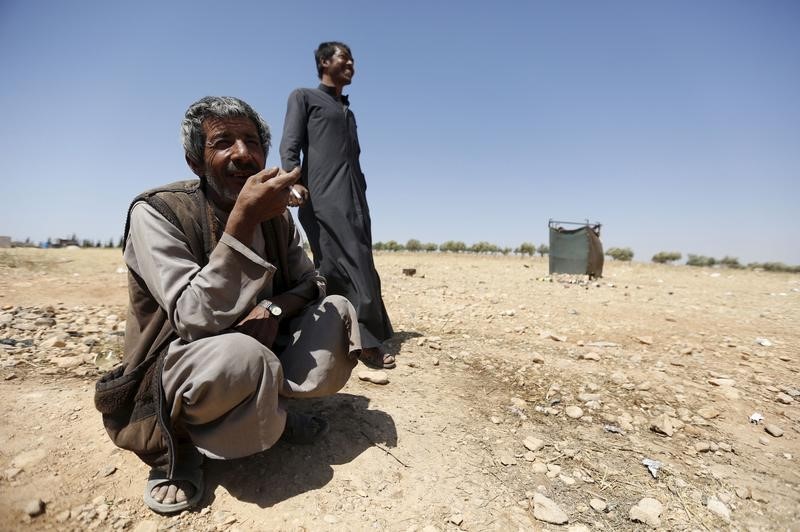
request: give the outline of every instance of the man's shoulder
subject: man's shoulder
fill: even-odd
[[[141,201],[157,195],[168,195],[173,193],[192,194],[196,193],[200,189],[200,179],[188,179],[174,182],[147,190],[137,195],[134,201]]]

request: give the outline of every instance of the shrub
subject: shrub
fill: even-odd
[[[716,263],[716,258],[699,255],[689,254],[686,264],[692,266],[697,266],[701,267],[714,266]]]
[[[495,245],[485,241],[481,241],[472,245],[468,250],[474,253],[490,253],[498,251],[498,247]]]
[[[536,247],[533,243],[527,242],[523,242],[519,247],[515,249],[515,252],[524,255],[528,255],[533,256],[536,252]]]
[[[614,247],[607,250],[605,254],[611,257],[615,260],[622,261],[631,261],[634,255],[633,251],[629,248],[618,248]]]
[[[739,263],[738,258],[734,257],[726,256],[718,261],[719,264],[725,267],[735,269],[740,269],[744,267]]]
[[[677,261],[682,258],[682,254],[679,252],[670,252],[662,251],[655,254],[652,258],[652,262],[662,264]]]
[[[374,242],[372,248],[373,246],[373,250],[377,251],[381,251],[385,249],[386,249],[386,247],[384,243],[379,241],[380,242]]]
[[[427,244],[423,244],[423,249],[428,252],[433,252],[437,251],[439,247],[438,244],[434,243],[425,243]]]
[[[451,252],[461,252],[467,250],[466,246],[463,242],[459,241],[446,241],[440,245],[439,249],[442,251]]]
[[[420,241],[416,239],[409,239],[406,244],[405,247],[408,251],[419,251],[422,249],[422,245]]]
[[[549,254],[549,246],[545,245],[546,244],[541,244],[536,250],[542,258],[545,254]]]
[[[386,242],[385,247],[386,251],[400,251],[404,249],[404,246],[393,240],[391,240]]]

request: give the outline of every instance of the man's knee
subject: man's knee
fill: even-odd
[[[354,312],[354,308],[348,299],[340,295],[328,295],[323,299],[322,304],[323,307],[332,306],[339,314],[343,318],[350,319]]]

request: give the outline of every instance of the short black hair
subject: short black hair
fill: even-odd
[[[319,78],[321,79],[323,74],[322,67],[322,62],[331,58],[336,53],[336,49],[340,48],[344,50],[352,57],[352,53],[348,45],[341,42],[333,41],[329,42],[324,42],[319,45],[314,54]]]

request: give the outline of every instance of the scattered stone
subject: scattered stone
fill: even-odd
[[[532,464],[532,468],[533,473],[538,474],[545,474],[549,471],[547,465],[541,462],[536,462]]]
[[[533,352],[535,353],[532,353],[530,358],[531,362],[539,364],[543,364],[545,361],[543,357],[539,353]]]
[[[644,523],[652,527],[658,527],[661,525],[660,516],[663,510],[663,506],[658,500],[651,498],[643,498],[630,510],[629,517],[632,521]]]
[[[490,420],[493,424],[498,424],[502,423],[502,418],[501,418],[497,416],[492,416],[491,415]]]
[[[731,514],[730,510],[723,502],[719,500],[715,497],[709,497],[706,503],[706,507],[712,512],[721,517],[726,521],[730,521]]]
[[[535,452],[539,450],[544,446],[544,442],[540,439],[531,436],[527,436],[522,442],[525,447],[531,452]]]
[[[502,465],[507,466],[516,465],[517,463],[516,459],[509,453],[504,453],[499,456],[498,460]]]
[[[55,519],[57,523],[64,523],[70,519],[71,515],[71,511],[68,509],[58,513],[55,517]]]
[[[39,348],[62,348],[66,346],[66,342],[65,341],[69,336],[65,334],[59,334],[50,337],[39,343]]]
[[[596,361],[600,361],[600,356],[597,352],[592,351],[585,353],[581,353],[578,358],[582,360]]]
[[[2,478],[9,481],[13,480],[22,470],[23,469],[19,468],[11,467],[13,468],[6,469],[3,473]]]
[[[653,338],[650,336],[639,336],[634,338],[641,343],[645,345],[652,345],[653,343]]]
[[[620,347],[620,344],[615,343],[613,342],[601,341],[597,341],[595,342],[590,342],[586,344],[586,346],[591,347],[607,348]]]
[[[436,357],[435,356],[432,360],[432,365],[434,366],[438,366],[440,362],[438,358]]]
[[[106,467],[101,471],[101,476],[103,477],[107,477],[115,473],[117,469],[116,466],[111,465]]]
[[[370,382],[370,383],[383,385],[389,383],[388,375],[385,371],[375,370],[361,370],[358,374],[358,378],[363,381]]]
[[[45,503],[41,499],[37,498],[29,501],[25,504],[24,510],[27,515],[34,517],[39,515],[44,512],[45,508]]]
[[[665,435],[670,438],[674,433],[674,429],[672,421],[670,417],[666,414],[663,414],[651,421],[650,429],[654,432]]]
[[[694,449],[698,452],[702,453],[703,452],[708,452],[711,450],[711,446],[709,442],[699,442],[694,445]]]
[[[558,476],[559,480],[568,486],[571,486],[575,484],[575,479],[569,476],[563,474]]]
[[[449,517],[448,521],[453,524],[460,527],[463,522],[463,516],[459,514],[454,514]]]
[[[698,415],[707,420],[716,418],[720,415],[720,411],[715,408],[711,406],[704,406],[697,410]]]
[[[783,404],[791,404],[795,401],[794,400],[791,396],[785,393],[781,392],[782,393],[778,393],[776,397],[776,401]]]
[[[709,383],[715,386],[725,387],[727,386],[731,387],[735,386],[735,380],[728,378],[713,378],[708,380]]]
[[[772,436],[777,438],[782,436],[784,432],[781,428],[776,425],[772,424],[768,424],[764,428],[765,431]]]
[[[566,415],[571,418],[576,419],[580,419],[583,415],[583,411],[580,407],[576,406],[568,406],[565,410]]]
[[[137,523],[133,529],[133,532],[157,532],[159,527],[157,521],[149,520],[144,520]]]
[[[767,347],[769,347],[773,345],[771,341],[769,339],[765,338],[756,338],[755,343],[762,346]]]
[[[540,493],[536,493],[533,498],[534,508],[534,516],[536,519],[547,523],[559,525],[567,523],[569,519],[566,513],[553,501]]]
[[[603,500],[596,498],[592,498],[589,503],[589,504],[595,511],[600,512],[605,512],[607,505]]]
[[[760,436],[759,439],[759,443],[763,445],[769,445],[770,442],[769,439],[764,436]]]
[[[759,424],[762,420],[763,422],[764,418],[762,414],[757,412],[755,412],[750,416],[749,421],[750,423]]]
[[[416,268],[403,268],[402,271],[403,275],[410,276],[414,276],[416,273]]]

